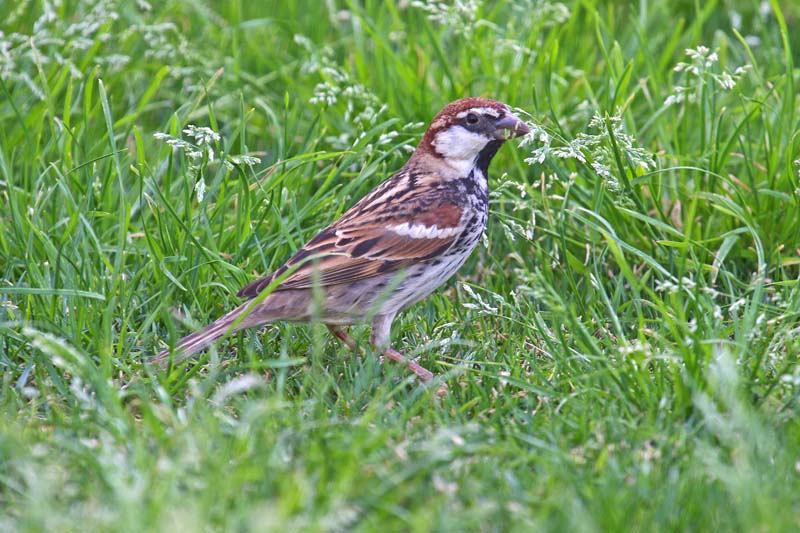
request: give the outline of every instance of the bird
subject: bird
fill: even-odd
[[[391,325],[398,313],[426,297],[443,284],[463,265],[479,241],[487,225],[489,204],[488,168],[497,151],[507,140],[528,134],[531,130],[505,103],[485,98],[469,97],[450,102],[434,117],[411,156],[402,167],[304,245],[278,270],[243,287],[236,296],[247,299],[244,303],[202,329],[179,340],[172,350],[166,348],[150,361],[155,363],[180,362],[233,332],[278,321],[297,322],[319,321],[326,324],[332,334],[355,351],[357,345],[344,327],[371,321],[370,341],[375,353],[404,364],[423,382],[430,382],[435,374],[391,347],[390,340]]]

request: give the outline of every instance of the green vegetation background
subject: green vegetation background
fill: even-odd
[[[800,365],[800,140],[798,136],[798,6],[792,2],[680,1],[489,1],[125,2],[0,2],[0,529],[7,530],[571,530],[791,530],[800,527]],[[440,400],[396,366],[379,364],[367,350],[365,327],[354,328],[365,353],[356,357],[317,326],[276,325],[230,338],[189,365],[160,372],[143,363],[185,333],[237,306],[236,291],[247,281],[278,266],[302,243],[401,165],[435,112],[447,102],[468,95],[488,96],[516,106],[537,130],[531,138],[505,146],[493,165],[490,227],[485,240],[454,281],[404,314],[394,327],[395,344],[446,379],[452,393]]]

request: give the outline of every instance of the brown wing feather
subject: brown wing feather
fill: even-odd
[[[277,277],[296,264],[301,263],[275,290],[306,289],[318,284],[322,286],[353,282],[398,270],[416,262],[433,257],[443,252],[453,244],[458,234],[439,238],[410,236],[398,233],[386,227],[407,222],[447,228],[458,227],[463,209],[453,203],[437,199],[432,202],[416,196],[414,186],[403,187],[403,181],[408,181],[408,174],[401,172],[357,203],[336,222],[323,230],[302,248],[282,267],[272,274],[248,284],[237,295],[241,297],[255,297]],[[395,208],[388,217],[384,210],[378,225],[373,214],[387,199],[385,194],[392,194],[392,203]]]
[[[312,260],[302,266],[281,283],[279,289],[291,289],[312,288],[316,282],[322,286],[353,282],[396,270],[438,254],[442,252],[452,244],[454,238],[414,238],[397,234],[382,227],[362,228],[361,234],[356,237],[346,237],[348,244],[344,246],[337,245],[326,255],[317,260]]]

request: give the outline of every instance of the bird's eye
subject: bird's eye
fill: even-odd
[[[473,125],[478,123],[479,119],[477,115],[474,113],[471,113],[467,114],[466,119],[467,124]]]

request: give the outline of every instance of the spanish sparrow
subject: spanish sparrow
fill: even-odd
[[[180,340],[174,347],[175,361],[191,356],[227,334],[276,321],[300,322],[318,320],[326,324],[334,335],[354,349],[355,343],[341,326],[372,320],[370,341],[377,351],[394,360],[406,363],[423,381],[430,381],[434,374],[390,348],[390,327],[397,313],[427,296],[453,275],[466,260],[484,232],[488,216],[487,166],[505,140],[528,133],[530,129],[501,102],[480,98],[464,98],[448,104],[436,115],[413,154],[404,166],[307,243],[278,270],[245,286],[237,295],[249,300],[204,328]],[[164,350],[152,360],[159,362],[170,359],[170,350]],[[272,290],[265,296],[260,294],[268,288]]]

